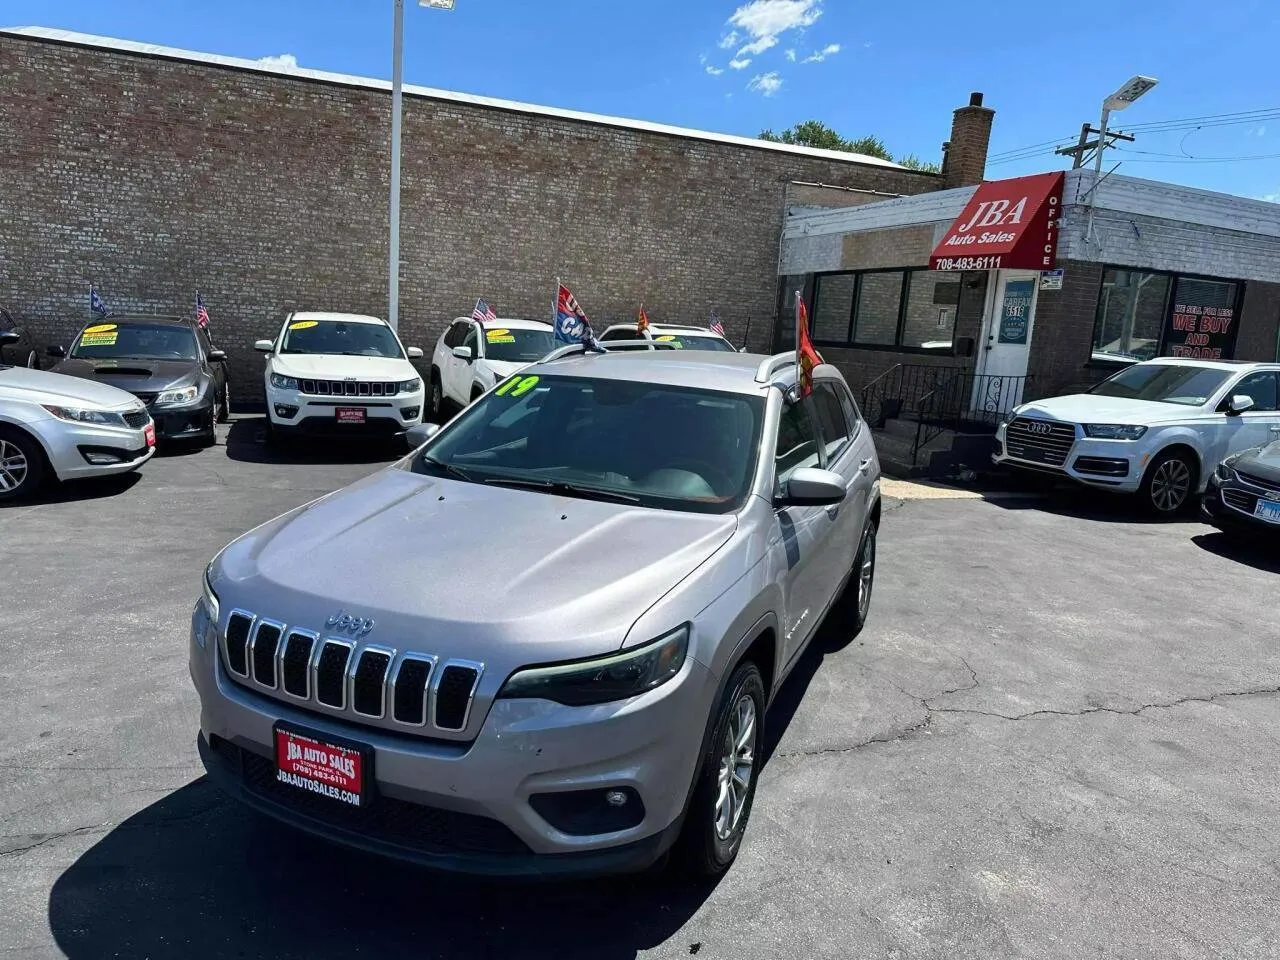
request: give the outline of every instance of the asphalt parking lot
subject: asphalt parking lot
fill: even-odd
[[[260,421],[241,417],[211,450],[156,458],[140,476],[57,490],[42,502],[0,509],[0,705],[0,948],[13,957],[667,957],[1186,958],[1277,956],[1280,935],[1280,662],[1276,619],[1280,560],[1240,552],[1207,526],[1137,521],[1122,503],[1081,498],[893,500],[885,513],[871,623],[854,642],[828,632],[795,672],[770,716],[770,750],[741,859],[716,887],[646,877],[542,887],[458,881],[316,844],[241,810],[205,783],[196,754],[197,703],[185,666],[188,620],[205,563],[222,544],[263,520],[375,470],[391,455],[302,451],[278,463],[257,443]]]

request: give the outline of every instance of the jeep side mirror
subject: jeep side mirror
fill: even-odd
[[[263,339],[255,341],[254,349],[260,352],[269,353],[273,351],[274,345],[273,340]]]
[[[775,498],[775,506],[832,506],[843,502],[847,493],[842,477],[838,473],[818,468],[808,467],[796,469],[785,485],[784,493]]]
[[[429,423],[420,423],[409,428],[406,434],[408,444],[416,450],[428,442],[440,429],[439,424]]]
[[[472,347],[463,345],[453,347],[452,352],[453,356],[469,363],[472,362],[473,356]]]
[[[218,349],[213,349],[208,353],[208,358],[210,362],[218,363],[225,362],[227,358],[225,351]]]
[[[412,346],[406,348],[407,358],[411,360],[419,359],[423,358],[423,352],[421,348]]]
[[[60,345],[49,345],[46,351],[48,356],[56,358],[63,358],[67,355],[64,347]]]
[[[1242,394],[1231,396],[1228,404],[1227,415],[1239,415],[1251,409],[1255,406],[1254,398]]]

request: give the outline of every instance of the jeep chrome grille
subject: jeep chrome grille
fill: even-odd
[[[225,632],[221,636],[225,666],[237,682],[251,690],[296,701],[318,712],[348,714],[351,721],[378,720],[393,729],[406,727],[457,733],[466,729],[484,664],[458,659],[441,662],[434,656],[377,645],[363,645],[344,637],[326,637],[236,608],[229,615]]]
[[[304,394],[324,396],[361,397],[387,397],[396,396],[400,391],[400,382],[360,381],[326,380],[320,379],[301,379],[299,383],[300,392]]]

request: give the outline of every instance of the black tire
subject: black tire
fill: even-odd
[[[0,424],[0,502],[15,500],[31,495],[42,485],[45,473],[44,453],[38,442],[28,434],[15,428]]]
[[[427,408],[427,416],[434,422],[439,423],[443,412],[444,401],[441,377],[439,371],[433,367],[431,372],[428,391]]]
[[[1172,518],[1184,512],[1193,502],[1198,479],[1198,466],[1193,456],[1186,452],[1175,450],[1163,452],[1155,457],[1149,465],[1139,490],[1139,498],[1145,510],[1157,517]]]
[[[711,738],[699,765],[692,796],[674,852],[685,871],[698,877],[713,878],[725,873],[736,858],[748,823],[757,783],[763,745],[765,693],[760,671],[754,662],[746,661],[735,669],[716,708]],[[739,710],[743,701],[750,701],[753,712],[753,729],[746,747],[749,753],[734,752],[740,760],[749,761],[746,785],[739,797],[727,810],[719,803],[722,779],[728,775],[731,782],[741,782],[742,763],[736,764],[735,772],[728,772],[731,734],[742,720]]]
[[[869,521],[863,536],[846,589],[846,600],[850,610],[850,625],[852,629],[852,637],[856,637],[864,628],[869,614],[874,584],[878,530],[878,524]]]

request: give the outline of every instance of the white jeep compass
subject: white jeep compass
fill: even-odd
[[[1280,424],[1280,364],[1162,358],[1128,366],[1086,393],[1039,400],[1014,408],[1011,419],[998,428],[995,463],[1065,477],[1096,488],[1138,494],[1144,505],[1160,515],[1175,515],[1203,490],[1211,473],[1226,456],[1263,444],[1272,438],[1271,428]]]
[[[422,358],[422,351],[415,347],[405,348],[387,322],[374,317],[335,313],[295,313],[288,316],[274,340],[258,340],[254,347],[268,355],[264,377],[267,401],[268,442],[292,435],[350,435],[401,436],[421,420],[424,396],[422,380],[409,360]]]

